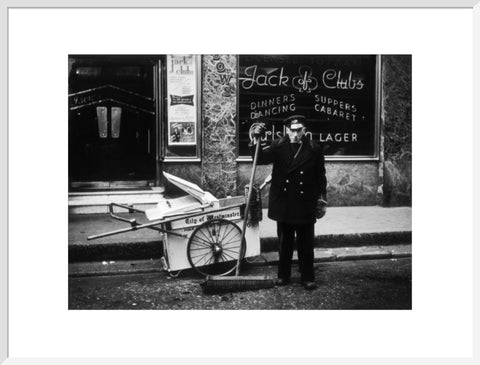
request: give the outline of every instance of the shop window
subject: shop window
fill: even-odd
[[[308,120],[308,138],[322,142],[327,160],[379,160],[379,83],[380,77],[379,56],[373,55],[239,55],[239,159],[250,160],[248,145],[250,141],[249,130],[253,122],[265,122],[268,129],[264,140],[268,143],[284,134],[282,120],[289,116],[297,114],[305,115]]]

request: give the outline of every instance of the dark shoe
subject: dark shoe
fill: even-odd
[[[281,278],[277,278],[276,280],[275,278],[275,285],[280,286],[284,286],[288,284],[289,284],[290,281],[286,279]]]
[[[317,288],[317,286],[315,282],[311,281],[306,281],[308,282],[303,282],[303,285],[306,290],[313,290]]]

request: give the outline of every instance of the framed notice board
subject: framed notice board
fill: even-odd
[[[283,119],[294,114],[304,115],[308,119],[307,136],[322,143],[327,158],[344,160],[357,159],[378,159],[379,151],[378,93],[379,89],[379,56],[373,55],[239,55],[239,159],[249,156],[248,144],[250,140],[249,131],[251,125],[256,122],[266,123],[267,133],[264,139],[268,143],[284,134]]]

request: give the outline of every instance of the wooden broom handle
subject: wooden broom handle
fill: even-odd
[[[254,140],[256,141],[256,145],[251,174],[250,178],[249,187],[246,204],[243,224],[241,236],[241,246],[245,236],[248,217],[248,213],[249,209],[253,186],[254,177],[257,163],[258,155],[260,147],[260,140],[254,136]],[[237,259],[237,264],[235,274],[237,277],[239,274],[239,270],[241,258],[241,249]]]

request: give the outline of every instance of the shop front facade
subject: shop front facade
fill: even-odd
[[[252,123],[263,122],[267,125],[266,143],[284,134],[282,119],[294,114],[306,115],[308,122],[308,137],[321,142],[325,151],[328,186],[328,197],[330,206],[381,205],[411,205],[411,56],[379,55],[70,55],[69,60],[69,205],[74,206],[74,200],[95,196],[99,202],[106,196],[120,197],[131,204],[149,204],[166,194],[162,172],[168,172],[192,182],[219,198],[242,195],[250,173],[252,164],[248,149]],[[271,166],[259,166],[257,176],[259,184],[270,172]],[[263,193],[265,199],[268,195],[268,187]]]

